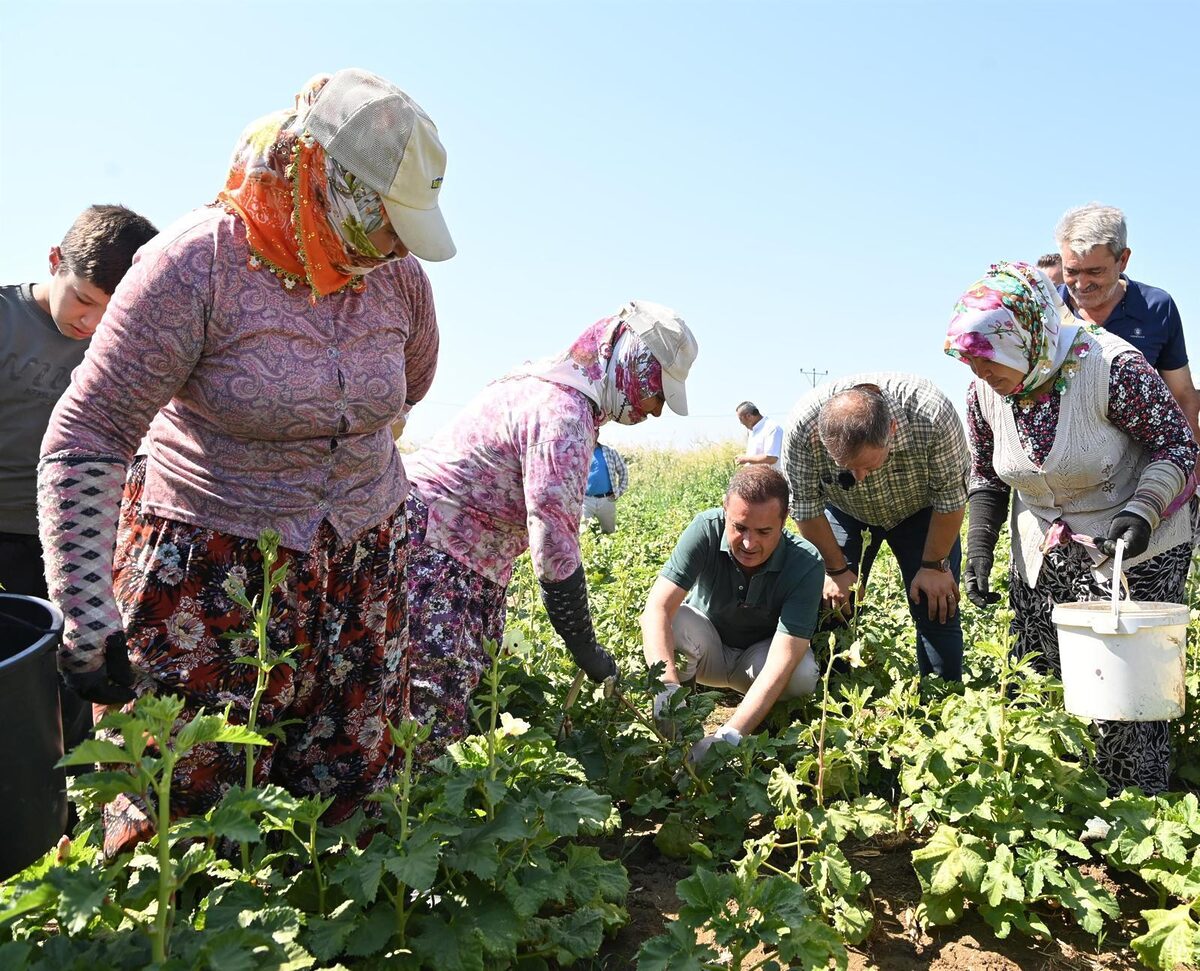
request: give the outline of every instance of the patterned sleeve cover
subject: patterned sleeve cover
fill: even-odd
[[[993,466],[994,440],[992,429],[983,416],[979,403],[976,384],[972,382],[968,387],[967,402],[967,434],[971,455],[971,470],[967,491],[992,490],[1002,492],[1007,495],[1011,487],[997,475]]]
[[[539,432],[527,446],[523,459],[523,481],[530,551],[535,573],[540,580],[554,582],[565,580],[580,566],[579,529],[583,499],[595,437],[595,427],[588,416],[563,413],[539,424]]]
[[[38,482],[39,530],[45,553],[47,582],[52,598],[63,608],[65,624],[58,662],[63,671],[93,671],[102,664],[105,639],[122,627],[112,596],[111,562],[125,467],[154,415],[187,378],[203,346],[208,273],[212,263],[211,252],[202,242],[176,251],[168,245],[139,258],[118,287],[86,357],[54,411],[43,443]]]

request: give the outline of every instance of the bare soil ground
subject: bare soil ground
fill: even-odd
[[[1133,971],[1142,967],[1128,947],[1128,939],[1140,932],[1138,910],[1157,905],[1130,886],[1116,885],[1101,868],[1089,872],[1090,876],[1108,882],[1120,900],[1126,917],[1117,934],[1110,934],[1101,949],[1064,914],[1050,909],[1043,915],[1055,938],[1047,942],[1017,935],[999,941],[985,921],[971,913],[955,926],[921,931],[914,916],[921,892],[911,864],[911,845],[893,845],[880,841],[845,847],[854,864],[870,874],[876,924],[867,942],[851,951],[849,971],[1073,971]],[[592,967],[610,969],[635,968],[635,955],[642,942],[663,932],[667,923],[677,915],[679,904],[674,885],[693,871],[690,863],[665,858],[654,848],[651,832],[629,842],[625,861],[632,887],[628,900],[629,923],[608,943]]]

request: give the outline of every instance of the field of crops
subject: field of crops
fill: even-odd
[[[777,705],[762,731],[691,770],[686,751],[737,699],[716,691],[690,698],[681,741],[664,741],[648,718],[655,682],[641,660],[638,614],[654,577],[693,513],[720,502],[734,450],[717,447],[686,454],[646,452],[630,457],[631,491],[618,503],[618,533],[585,535],[584,552],[598,636],[620,660],[625,680],[611,698],[590,686],[564,711],[574,669],[546,620],[527,561],[513,576],[508,633],[474,702],[478,734],[446,751],[425,774],[407,767],[367,815],[330,829],[317,822],[325,803],[270,788],[234,789],[208,816],[160,820],[164,835],[105,866],[97,849],[95,806],[124,790],[167,799],[173,761],[190,747],[212,740],[253,748],[262,736],[213,712],[171,732],[179,707],[170,699],[149,699],[111,725],[113,741],[87,743],[77,762],[103,762],[113,770],[75,780],[86,809],[73,843],[0,886],[0,968],[387,968],[477,971],[496,968],[673,969],[847,968],[860,969],[1174,968],[1200,962],[1200,801],[1197,646],[1189,637],[1189,712],[1175,724],[1176,792],[1152,799],[1131,791],[1111,800],[1089,763],[1089,727],[1062,710],[1061,686],[1010,660],[1006,615],[964,607],[966,685],[917,684],[911,625],[895,565],[881,557],[855,625],[814,645],[825,676],[815,698]],[[400,724],[395,737],[410,753],[422,742],[419,726]],[[249,630],[247,657],[265,669],[274,661],[257,653]],[[164,750],[146,748],[146,737],[174,739]]]

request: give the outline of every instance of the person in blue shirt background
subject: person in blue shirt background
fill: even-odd
[[[1124,273],[1130,257],[1124,213],[1118,208],[1092,203],[1066,211],[1054,231],[1062,259],[1063,285],[1058,289],[1070,311],[1077,317],[1109,331],[1137,348],[1160,374],[1183,411],[1194,436],[1200,441],[1200,395],[1194,386],[1189,365],[1180,313],[1168,292],[1130,279]]]
[[[598,522],[601,532],[608,534],[615,532],[616,526],[615,502],[627,490],[628,478],[626,464],[618,452],[611,447],[597,443],[594,449],[586,487],[580,527],[582,533],[590,521]]]

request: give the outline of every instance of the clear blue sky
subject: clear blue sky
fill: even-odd
[[[1032,258],[1053,247],[1052,228],[1065,208],[1095,199],[1125,208],[1130,227],[1131,275],[1170,290],[1180,305],[1195,349],[1200,308],[1197,229],[1200,20],[1194,3],[655,2],[220,3],[110,2],[7,3],[0,17],[0,280],[42,279],[48,250],[81,208],[93,202],[123,202],[163,225],[216,195],[236,136],[250,119],[288,104],[301,83],[318,71],[361,66],[393,80],[422,104],[438,126],[450,158],[441,201],[460,253],[449,263],[429,265],[443,335],[438,381],[409,424],[414,439],[426,438],[483,384],[522,360],[560,350],[586,325],[636,296],[675,306],[697,333],[701,352],[689,386],[693,418],[668,417],[608,434],[614,443],[687,443],[742,436],[732,410],[745,397],[781,419],[809,383],[801,368],[837,375],[874,368],[925,373],[961,404],[969,372],[940,353],[949,311],[957,295],[997,259]]]

